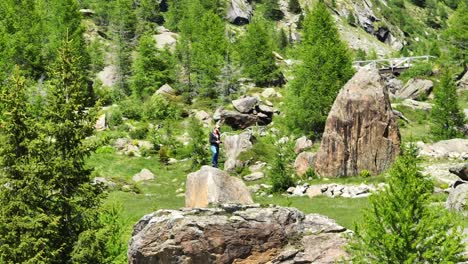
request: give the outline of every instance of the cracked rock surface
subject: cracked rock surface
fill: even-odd
[[[333,263],[347,257],[342,247],[347,243],[344,234],[347,230],[333,220],[318,214],[305,214],[297,209],[274,206],[268,207],[261,207],[257,205],[247,205],[225,204],[217,208],[203,208],[172,210],[159,210],[143,217],[134,227],[132,237],[129,243],[128,258],[129,263],[147,264],[152,263],[272,263]]]
[[[391,165],[400,150],[400,136],[396,118],[391,107],[387,89],[382,78],[376,69],[362,68],[347,83],[340,91],[334,103],[326,121],[325,129],[320,147],[315,158],[315,172],[322,177],[338,177],[358,175],[362,170],[367,170],[373,175],[379,174]]]

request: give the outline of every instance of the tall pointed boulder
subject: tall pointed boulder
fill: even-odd
[[[315,170],[318,175],[326,177],[342,177],[358,175],[362,170],[367,170],[373,175],[381,173],[391,165],[400,150],[400,136],[397,124],[397,119],[392,110],[387,89],[377,69],[362,68],[355,75],[340,91],[328,116],[320,148],[315,158]]]

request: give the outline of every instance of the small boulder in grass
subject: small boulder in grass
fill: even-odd
[[[134,180],[132,181],[138,182],[152,180],[156,179],[155,178],[155,176],[150,170],[146,169],[142,169],[139,173],[135,174],[132,179]]]

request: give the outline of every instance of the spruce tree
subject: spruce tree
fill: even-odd
[[[266,86],[275,82],[279,77],[279,70],[276,64],[273,54],[273,37],[268,24],[265,20],[256,18],[247,27],[247,32],[241,41],[240,58],[240,63],[244,74],[253,79],[256,84],[260,86]]]
[[[352,241],[349,247],[351,254],[351,262],[356,263],[456,263],[461,261],[463,248],[460,224],[455,217],[439,205],[433,205],[429,199],[433,191],[433,184],[430,178],[421,174],[417,154],[417,149],[411,145],[396,161],[389,173],[388,185],[384,190],[372,195],[370,199],[370,206],[365,212],[362,223],[356,226]]]
[[[43,170],[44,166],[40,158],[43,152],[38,146],[36,139],[37,135],[36,123],[30,114],[26,91],[25,79],[21,75],[18,66],[1,89],[0,112],[0,166],[2,170],[0,174],[0,225],[0,263],[51,263],[60,252],[60,248],[52,247],[51,236],[56,231],[60,216],[48,214],[50,209],[45,203],[49,190],[43,178],[37,173]]]
[[[340,89],[347,81],[352,76],[353,72],[351,65],[351,56],[346,46],[340,39],[339,35],[332,18],[323,2],[318,2],[310,14],[305,17],[303,33],[304,37],[300,48],[302,63],[297,66],[295,73],[295,77],[288,88],[286,99],[286,122],[291,130],[316,138],[320,136],[323,131],[326,119],[333,103]]]
[[[85,109],[87,83],[85,77],[85,73],[81,67],[80,57],[74,47],[73,42],[66,39],[59,52],[57,61],[51,68],[49,75],[51,76],[47,92],[47,101],[44,107],[43,121],[41,125],[42,153],[40,157],[44,160],[43,169],[40,174],[48,190],[48,199],[44,201],[44,207],[48,209],[49,216],[58,218],[55,232],[49,235],[50,248],[59,250],[59,254],[49,263],[63,263],[69,260],[75,243],[81,233],[92,228],[97,218],[97,211],[101,198],[101,189],[97,186],[92,184],[91,175],[91,169],[85,167],[85,159],[90,153],[90,147],[84,144],[84,140],[92,134],[95,121],[95,114],[91,111]]]
[[[451,78],[449,73],[447,71],[442,77],[440,84],[437,85],[434,91],[434,105],[431,111],[432,124],[431,128],[431,132],[435,138],[435,139],[440,140],[463,136],[459,129],[463,127],[465,117],[459,106],[457,98],[458,98],[455,84]]]
[[[281,20],[284,16],[284,13],[280,10],[278,2],[278,0],[264,0],[264,5],[265,9],[264,12],[264,16],[265,18],[270,20],[275,21]]]

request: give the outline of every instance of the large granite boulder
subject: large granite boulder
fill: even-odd
[[[186,185],[186,207],[192,208],[195,207],[207,207],[210,205],[226,203],[252,204],[253,202],[248,189],[242,180],[238,178],[229,176],[229,174],[224,171],[208,166],[204,166],[198,171],[188,174]]]
[[[414,78],[416,79],[410,79],[402,89],[397,92],[396,96],[400,98],[407,99],[412,99],[416,100],[427,97],[431,93],[434,86],[433,82],[430,80],[420,79]]]
[[[232,103],[235,109],[241,113],[249,113],[253,111],[258,102],[258,99],[254,97],[246,97],[235,100],[233,100]]]
[[[368,170],[374,175],[379,174],[391,165],[400,150],[400,136],[397,124],[397,120],[391,108],[387,90],[377,69],[362,68],[355,75],[340,91],[328,116],[320,148],[315,159],[315,171],[318,175],[328,177],[353,176],[358,174],[363,170]]]
[[[295,145],[294,150],[296,154],[297,154],[308,148],[309,148],[313,146],[313,142],[305,137],[305,136],[302,137],[297,139]]]
[[[183,210],[160,210],[144,216],[134,227],[132,237],[129,242],[128,253],[128,263],[139,264],[148,264],[152,263],[169,264],[197,263],[201,264],[248,263],[335,263],[343,258],[348,258],[343,248],[347,242],[344,234],[347,230],[340,226],[333,220],[321,215],[315,214],[306,215],[297,209],[272,206],[267,208],[256,205],[247,206],[231,205],[223,205],[219,208],[214,208]]]
[[[153,37],[156,43],[156,47],[161,50],[167,48],[169,48],[169,50],[174,51],[175,49],[176,43],[179,36],[177,33],[174,33],[162,26],[158,27],[158,34],[154,35]]]
[[[232,172],[237,168],[243,166],[242,162],[237,159],[240,153],[244,152],[252,148],[253,144],[252,145],[253,137],[251,131],[246,131],[237,135],[232,135],[226,136],[222,139],[223,143],[226,160],[224,164],[224,170]]]
[[[468,209],[467,205],[468,193],[468,183],[463,183],[465,184],[460,184],[450,190],[450,192],[446,202],[446,208],[454,211],[461,212],[463,215],[468,216]]]
[[[225,124],[233,128],[234,129],[244,129],[256,124],[259,122],[259,118],[257,115],[249,114],[244,114],[232,111],[226,110],[217,110],[213,116],[213,119],[220,122]]]
[[[468,159],[468,139],[455,138],[457,139],[444,140],[431,144],[426,144],[422,142],[417,142],[417,145],[420,150],[419,155],[424,156],[435,158],[452,158],[464,160]]]
[[[155,93],[157,94],[164,95],[175,95],[175,91],[170,85],[166,83],[167,84],[162,85]]]
[[[449,172],[456,175],[461,179],[465,181],[468,181],[468,163],[464,163],[457,166],[454,166],[449,169]]]
[[[106,66],[96,75],[97,79],[101,82],[103,87],[110,87],[114,86],[117,82],[118,75],[117,71],[117,67],[114,65],[109,65],[107,66]]]
[[[227,14],[226,18],[229,22],[233,24],[240,25],[248,24],[250,21],[252,17],[253,13],[253,9],[249,1],[247,0],[230,0],[227,9]]]

